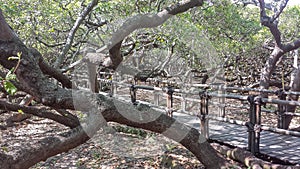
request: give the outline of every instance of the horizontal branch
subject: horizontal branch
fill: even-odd
[[[300,39],[298,39],[293,42],[286,45],[285,45],[283,49],[285,53],[286,53],[299,48],[300,46]]]
[[[81,127],[77,127],[67,132],[57,136],[47,137],[40,141],[23,148],[23,149],[18,151],[14,156],[1,152],[0,155],[0,164],[1,168],[22,168],[24,169],[29,168],[35,164],[41,161],[45,161],[46,159],[50,157],[69,150],[78,146],[90,139],[89,137]]]
[[[120,51],[122,41],[130,34],[134,31],[138,29],[145,28],[151,28],[156,27],[162,24],[172,16],[186,11],[194,7],[201,6],[203,5],[203,0],[184,0],[179,3],[170,6],[164,9],[156,14],[143,14],[145,15],[140,14],[127,19],[117,31],[113,33],[113,34],[109,42],[108,47],[110,54],[110,60],[111,58],[113,68],[116,68],[121,62],[123,60]]]
[[[51,48],[64,45],[67,44],[65,42],[53,44],[49,44],[45,42],[37,37],[35,39],[39,42],[46,46],[47,47],[51,47]]]
[[[65,115],[63,116],[53,113],[53,111],[48,110],[44,108],[40,108],[32,106],[25,106],[17,104],[10,103],[3,100],[0,100],[0,109],[2,110],[6,110],[18,112],[20,110],[22,110],[24,113],[33,115],[38,117],[51,119],[52,120],[69,127],[72,128],[74,128],[80,125],[80,124],[79,120],[74,118],[74,116],[72,116],[70,117]]]

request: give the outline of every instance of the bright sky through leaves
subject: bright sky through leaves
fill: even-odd
[[[298,0],[289,0],[288,5],[292,6],[293,5],[300,5],[300,1]]]

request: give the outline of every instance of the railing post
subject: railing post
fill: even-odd
[[[117,95],[117,90],[118,84],[116,83],[113,85],[114,89],[114,95]],[[116,82],[118,82],[119,79],[117,79],[117,74],[116,74],[112,76],[112,80]]]
[[[115,89],[114,86],[113,79],[111,79],[110,82],[111,87],[110,91],[110,95],[111,97],[114,96],[114,92],[115,94],[114,89]]]
[[[103,85],[104,87],[103,83],[102,79],[103,80],[101,72],[98,72],[98,75],[99,79],[98,77],[99,81],[98,79],[99,83],[99,91],[103,91]]]
[[[131,101],[134,105],[136,102],[136,92],[137,88],[136,90],[135,85],[131,85],[130,90]]]
[[[285,120],[286,116],[285,114],[286,110],[286,106],[279,104],[278,105],[277,119],[277,127],[281,129],[284,129],[286,125],[285,122],[286,124],[286,118]],[[281,100],[286,100],[286,96],[288,95],[284,94],[283,90],[279,90],[277,94],[278,94],[278,98]]]
[[[255,97],[254,101],[256,106],[256,113],[255,117],[256,117],[254,129],[255,135],[255,153],[259,153],[260,151],[259,147],[260,145],[260,140],[261,124],[261,110],[262,100],[260,96],[256,96],[258,97]]]
[[[259,153],[260,136],[261,128],[261,103],[262,105],[261,97],[249,96],[248,99],[249,104],[250,102],[249,117],[249,122],[247,123],[248,131],[248,148],[251,152],[251,153],[255,154]]]
[[[159,95],[158,91],[154,90],[153,92],[154,96],[154,105],[159,106]]]
[[[182,94],[182,99],[181,103],[182,111],[185,112],[186,110],[186,101],[187,103],[185,96],[186,98],[186,94]]]
[[[209,97],[206,91],[201,91],[200,93],[199,91],[200,101],[200,117],[199,115],[200,121],[200,126],[201,134],[203,134],[208,140],[209,138],[209,128],[208,124],[209,122],[207,117],[208,113],[208,103]]]
[[[101,80],[104,80],[100,78],[99,81],[99,87],[100,91],[103,91],[104,85],[103,86],[103,81]]]
[[[224,118],[225,116],[225,106],[226,108],[225,103],[225,98],[224,97],[220,97],[218,98],[219,102],[220,105],[218,106],[219,116]],[[218,94],[222,94],[221,95],[225,94],[225,91],[221,89],[218,91]]]
[[[167,115],[171,117],[173,117],[173,92],[174,92],[172,87],[167,87]]]
[[[117,84],[115,84],[114,80],[115,82],[115,79],[113,75],[111,77],[111,94],[109,95],[113,96],[117,94]]]

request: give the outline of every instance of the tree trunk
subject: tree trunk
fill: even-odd
[[[281,56],[284,54],[280,48],[276,47],[275,48],[269,57],[262,71],[260,81],[260,88],[264,89],[268,89],[270,85],[270,80],[271,76],[274,71],[276,67],[276,65]]]
[[[300,92],[300,69],[298,68],[296,69],[295,69],[291,76],[291,84],[290,82],[291,91]],[[286,115],[285,118],[285,126],[283,126],[284,129],[288,129],[290,124],[293,117],[294,116],[288,115]],[[297,106],[288,105],[286,109],[286,112],[295,112]],[[293,95],[289,95],[287,100],[298,101],[299,96],[297,95],[298,96]]]

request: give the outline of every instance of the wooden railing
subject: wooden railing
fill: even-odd
[[[105,79],[98,79],[100,84],[110,85],[110,95],[113,96],[117,95],[117,87],[129,88],[131,101],[134,105],[138,101],[137,92],[140,90],[149,91],[153,91],[154,95],[153,98],[154,102],[154,106],[159,106],[160,97],[165,97],[166,101],[166,114],[172,117],[174,111],[196,116],[200,118],[200,127],[201,133],[205,135],[208,140],[209,138],[209,129],[208,120],[210,119],[246,126],[248,129],[248,149],[253,153],[259,153],[260,135],[260,131],[265,130],[286,135],[290,135],[300,137],[300,132],[282,129],[284,122],[284,117],[287,115],[300,116],[300,113],[286,112],[284,106],[292,105],[293,106],[300,106],[300,102],[296,101],[286,101],[286,95],[296,95],[300,96],[300,92],[278,91],[247,88],[231,87],[227,87],[223,85],[190,84],[176,84],[174,85],[195,87],[198,89],[194,91],[187,91],[172,87],[167,85],[166,87],[157,87],[145,85],[138,85],[114,81],[113,78],[109,80]],[[226,107],[230,107],[229,106],[242,109],[248,109],[248,121],[237,120],[228,118],[226,116]],[[277,113],[278,122],[277,127],[274,127],[262,124],[261,120],[262,112],[269,113]],[[224,102],[224,98],[237,100],[247,102],[247,106],[228,105]],[[187,101],[199,103],[200,107],[196,113],[187,111]],[[209,105],[216,105],[219,109],[219,113],[217,116],[210,113]],[[279,99],[269,98],[261,98],[258,94],[262,92],[274,95]],[[277,110],[270,110],[262,107],[268,104],[277,104]],[[181,101],[181,109],[174,109],[174,99],[177,99]],[[150,79],[153,81],[158,82],[161,84],[171,84],[175,82],[162,81],[164,80]],[[254,94],[246,95],[231,93],[232,92],[255,92]],[[212,101],[212,98],[217,98],[218,102]],[[197,97],[186,97],[186,95],[192,95]]]

